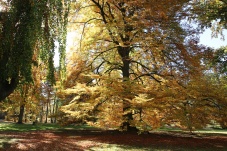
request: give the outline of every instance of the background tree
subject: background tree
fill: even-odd
[[[18,117],[18,123],[20,123],[20,124],[27,121],[35,121],[38,116],[39,110],[39,108],[42,90],[41,83],[42,77],[45,77],[42,74],[40,66],[33,66],[32,69],[32,74],[33,82],[31,83],[23,82],[25,83],[20,83],[12,94],[8,97],[8,101],[4,102],[3,103],[7,112],[8,116],[12,116],[13,115]],[[32,56],[35,57],[35,56],[36,55]]]
[[[195,2],[193,6],[194,6],[194,15],[198,15],[199,16],[195,16],[198,20],[201,27],[210,28],[211,28],[213,32],[212,35],[216,37],[220,34],[222,34],[222,30],[227,28],[227,4],[226,0],[200,0],[196,1],[193,2]]]
[[[217,1],[211,0],[206,1],[200,0],[202,1],[195,1],[198,3],[195,3],[194,7],[195,11],[194,11],[197,16],[198,14],[198,21],[202,28],[211,28],[212,32],[212,36],[216,37],[219,35],[223,36],[222,31],[227,28],[227,1],[225,0],[215,0]],[[219,92],[218,96],[223,96],[223,98],[221,99],[217,99],[216,102],[217,110],[221,114],[215,114],[222,118],[218,120],[221,126],[224,128],[226,127],[226,117],[226,113],[222,111],[226,106],[226,100],[224,97],[226,93],[225,85],[226,73],[226,47],[222,47],[215,50],[213,50],[213,56],[209,59],[210,62],[208,66],[209,70],[207,75],[215,84],[215,86],[219,87],[220,92]]]
[[[38,60],[33,60],[34,49],[37,49],[41,59],[48,60],[49,68],[49,72],[48,77],[53,83],[53,72],[54,70],[53,65],[53,61],[55,46],[55,41],[58,41],[60,46],[59,49],[61,56],[61,68],[63,68],[64,62],[65,53],[64,53],[66,22],[67,24],[67,10],[69,5],[69,1],[53,0],[54,1],[37,0],[33,1],[27,0],[12,0],[8,2],[8,6],[5,10],[7,14],[2,21],[0,37],[1,39],[0,46],[1,44],[0,51],[0,100],[2,100],[10,94],[11,94],[21,80],[29,82],[32,81],[31,74],[31,66]]]

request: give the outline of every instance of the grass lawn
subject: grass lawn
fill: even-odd
[[[60,150],[71,151],[114,151],[173,151],[218,151],[227,150],[227,131],[223,130],[207,130],[195,131],[193,135],[192,135],[187,132],[179,131],[180,130],[162,129],[153,131],[149,134],[123,133],[116,131],[106,131],[84,125],[82,126],[72,126],[62,127],[56,124],[36,124],[38,125],[26,124],[0,123],[0,150],[7,150],[11,151],[20,150],[34,150],[38,151],[47,150],[56,151]]]
[[[73,129],[78,130],[82,130],[87,129],[85,130],[94,129],[93,127],[85,125],[71,126],[64,126],[64,127],[57,124],[43,123],[42,124],[40,123],[35,125],[29,124],[25,124],[9,123],[0,123],[0,132],[3,131],[7,131],[24,132],[33,131],[50,130],[57,131],[62,130]]]

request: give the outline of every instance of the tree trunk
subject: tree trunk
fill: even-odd
[[[48,114],[49,110],[48,103],[46,103],[46,116],[45,123],[49,122],[48,121]]]
[[[56,115],[58,111],[58,99],[56,99],[56,100],[55,104],[56,102],[55,107],[55,116],[54,123],[58,122],[57,121],[57,115]]]
[[[40,121],[38,122],[43,123],[43,118],[44,110],[43,103],[42,106],[40,116]]]
[[[124,123],[123,121],[121,129],[125,131],[132,132],[136,132],[139,130],[134,126],[130,125],[130,121],[134,120],[133,119],[133,115],[131,111],[130,112],[126,111],[131,108],[130,107],[126,107],[129,105],[124,105],[124,102],[123,105],[123,111],[124,113],[127,112],[129,113],[123,115]]]
[[[131,61],[129,55],[130,51],[130,47],[124,47],[118,46],[118,53],[121,57],[123,64],[122,68],[123,82],[126,82],[130,80],[129,78],[130,74],[130,63]],[[130,105],[128,101],[127,100],[123,100],[123,114],[124,112],[123,118],[124,122],[122,124],[121,130],[122,129],[129,132],[133,132],[137,131],[137,128],[135,126],[131,126],[129,122],[133,120],[133,115],[131,110],[130,112]],[[131,92],[126,89],[128,92],[125,93],[129,93]],[[129,98],[127,99],[131,99],[133,98]],[[130,95],[131,94],[127,95],[130,96]]]
[[[24,104],[20,106],[20,112],[18,116],[18,124],[22,124],[23,122],[23,118],[25,106]]]
[[[49,103],[49,114],[51,117],[50,118],[52,124],[53,122],[53,118],[54,110],[54,106],[52,106],[50,100]],[[51,101],[52,101],[52,100],[51,99]]]
[[[55,111],[55,102],[56,102],[54,98],[53,102],[54,100],[52,107],[52,111],[51,112],[52,114],[51,119],[51,123],[54,123],[54,119]]]
[[[122,71],[123,77],[123,81],[128,81],[129,79],[129,68],[130,70],[129,66],[131,61],[130,60],[129,54],[130,52],[130,47],[124,47],[118,46],[118,53],[121,57],[122,63],[123,61]]]

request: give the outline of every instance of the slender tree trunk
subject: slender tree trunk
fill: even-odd
[[[40,121],[38,122],[42,123],[43,121],[43,112],[44,114],[43,103],[42,105],[40,115]]]
[[[54,115],[52,119],[54,124],[55,122],[56,124],[56,110],[57,100],[55,96],[53,107],[52,114]]]
[[[51,119],[51,123],[54,123],[54,119],[55,111],[55,99],[52,106],[52,112],[51,110],[52,114]]]
[[[51,115],[51,120],[50,118],[51,122],[52,123],[53,123],[53,119],[52,115],[54,114],[53,110],[53,106],[51,105],[51,101],[53,100],[49,101],[49,115]]]
[[[14,111],[13,122],[16,122],[17,118],[15,115],[17,115],[16,110],[15,112],[15,108]],[[7,119],[10,120],[10,119],[11,118]]]
[[[48,121],[48,114],[49,110],[48,103],[46,103],[46,116],[45,123],[49,122]]]
[[[55,106],[55,115],[57,114],[58,110],[58,99],[56,99]],[[58,122],[57,121],[57,117],[55,116],[54,123]]]
[[[23,122],[23,118],[25,106],[24,104],[20,106],[20,112],[18,118],[18,124],[22,124]]]

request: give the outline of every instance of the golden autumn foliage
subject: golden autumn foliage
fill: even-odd
[[[220,84],[214,79],[210,78],[208,74],[210,70],[208,64],[211,63],[212,56],[210,50],[203,46],[199,45],[198,35],[198,31],[188,24],[183,22],[191,12],[186,12],[189,4],[187,0],[177,1],[170,0],[166,1],[123,1],[101,0],[87,0],[77,2],[72,4],[73,9],[70,14],[70,24],[69,28],[79,36],[75,38],[76,46],[71,48],[69,52],[70,56],[67,66],[68,72],[68,77],[65,82],[64,87],[57,95],[65,101],[60,111],[63,118],[60,121],[65,124],[74,123],[86,123],[100,127],[127,130],[134,127],[141,131],[147,131],[161,127],[166,125],[170,125],[191,131],[195,129],[205,127],[209,124],[216,122],[224,126],[226,123],[226,91],[224,83]]]

